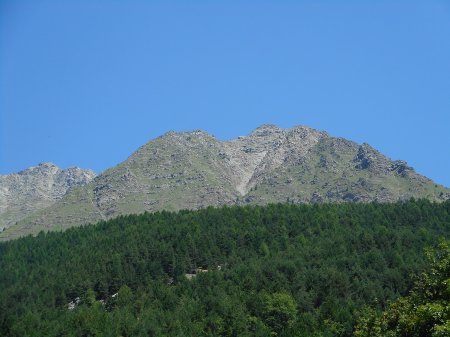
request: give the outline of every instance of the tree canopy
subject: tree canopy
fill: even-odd
[[[355,333],[355,337],[379,337],[383,336],[400,337],[446,337],[450,336],[450,241],[442,241],[435,250],[428,250],[426,255],[429,266],[417,279],[411,292],[406,296],[398,299],[389,305],[387,309],[380,314],[368,308],[359,320]]]
[[[196,211],[163,212],[124,216],[109,221],[57,233],[49,232],[0,244],[0,336],[7,336],[314,336],[318,337],[349,336],[353,334],[357,317],[361,317],[356,330],[360,337],[370,328],[379,329],[399,323],[407,329],[418,322],[425,328],[432,325],[434,336],[445,336],[448,326],[445,298],[448,294],[448,281],[442,271],[444,260],[438,258],[445,250],[439,249],[429,256],[435,259],[433,273],[440,272],[439,279],[427,272],[419,278],[412,293],[403,298],[415,283],[411,275],[423,271],[428,264],[422,251],[450,234],[450,202],[437,204],[426,200],[411,201],[392,204],[327,204],[301,205],[279,204],[256,206],[209,208]],[[399,314],[390,320],[377,313],[387,309]],[[372,307],[373,315],[360,315],[365,306]],[[419,303],[419,307],[408,307],[408,303]],[[417,336],[424,330],[414,330]]]

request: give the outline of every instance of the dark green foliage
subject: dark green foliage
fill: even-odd
[[[423,200],[394,204],[354,204],[286,205],[210,208],[197,211],[165,212],[127,216],[90,226],[70,229],[62,233],[51,232],[0,244],[0,336],[270,336],[350,336],[354,328],[356,313],[367,304],[380,311],[391,301],[406,293],[412,285],[411,274],[421,271],[425,264],[423,249],[436,243],[439,237],[450,238],[450,202],[438,204]],[[197,270],[197,276],[189,280],[184,276]],[[69,310],[67,304],[78,302],[73,310]]]
[[[355,334],[356,337],[382,337],[386,336],[397,337],[446,337],[450,336],[450,241],[442,241],[436,250],[428,251],[426,255],[429,265],[426,271],[422,273],[414,283],[414,287],[408,296],[400,298],[394,302],[381,314],[370,308],[365,308],[364,313],[359,319]]]

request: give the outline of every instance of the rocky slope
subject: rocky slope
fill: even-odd
[[[170,132],[142,146],[125,161],[99,175],[87,185],[71,189],[60,201],[42,211],[37,212],[0,234],[4,238],[12,238],[28,233],[35,233],[43,229],[62,229],[72,226],[90,223],[120,215],[148,211],[190,209],[213,206],[251,203],[264,204],[271,202],[367,202],[376,200],[380,202],[392,202],[413,197],[444,200],[450,197],[450,190],[417,173],[403,161],[392,161],[367,144],[361,145],[345,139],[332,137],[326,133],[302,126],[284,129],[271,125],[263,125],[247,136],[228,141],[220,141],[203,131],[185,132]]]
[[[47,207],[53,204],[58,200],[62,198],[71,187],[85,185],[91,181],[96,175],[92,170],[84,170],[76,167],[67,169],[61,169],[51,163],[42,163],[37,166],[29,168],[18,173],[6,175],[0,175],[0,231],[8,227],[12,226],[18,221],[26,217],[36,211]]]

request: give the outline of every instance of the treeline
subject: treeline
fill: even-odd
[[[0,244],[0,336],[7,336],[318,336],[352,336],[359,313],[367,305],[377,312],[385,309],[389,302],[408,292],[414,282],[412,276],[425,268],[424,247],[436,245],[439,238],[450,238],[450,202],[433,203],[423,199],[393,204],[348,204],[280,205],[208,208],[197,211],[164,212],[126,216],[60,233],[49,232]]]

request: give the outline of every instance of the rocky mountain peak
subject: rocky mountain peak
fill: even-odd
[[[283,129],[282,129],[275,125],[271,124],[263,124],[251,132],[250,136],[266,136],[270,134],[279,133],[283,132]]]
[[[202,138],[213,138],[215,137],[205,131],[197,129],[198,130],[188,131],[170,131],[164,134],[161,138],[168,139],[173,139],[184,140],[191,137]]]
[[[303,125],[298,125],[286,130],[289,132],[287,133],[301,135],[302,138],[313,137],[329,137],[328,133],[324,131],[320,131]]]
[[[31,169],[36,168],[36,167],[42,169],[59,169],[54,163],[48,162],[44,162],[40,163],[36,166],[35,167],[31,167]]]
[[[74,167],[66,169],[62,169],[52,163],[46,162],[28,168],[17,173],[5,175],[0,175],[0,228],[8,227],[33,212],[44,207],[48,207],[58,200],[62,198],[70,188],[85,185],[94,179],[97,174],[93,171]]]
[[[36,166],[32,166],[26,169],[19,172],[17,173],[20,175],[41,174],[47,175],[50,174],[54,174],[54,173],[59,171],[61,169],[54,164],[50,162],[43,162],[45,163],[40,163]]]
[[[65,196],[44,211],[35,213],[4,232],[0,236],[10,238],[22,233],[36,233],[39,229],[51,227],[55,225],[67,227],[90,223],[120,215],[148,211],[194,209],[203,207],[239,204],[265,204],[275,202],[307,203],[312,202],[391,202],[412,198],[428,198],[432,200],[445,200],[450,194],[450,190],[418,174],[403,161],[393,161],[366,143],[360,144],[341,138],[333,137],[324,132],[301,125],[286,129],[265,123],[248,135],[222,142],[206,132],[199,130],[187,132],[169,132],[145,144],[122,163],[105,171],[93,180],[91,175],[76,168],[59,171],[48,179],[37,180],[47,182],[36,184],[33,179],[26,182],[27,190],[39,200],[44,195],[56,195],[47,186],[62,186],[61,193],[67,191]],[[39,169],[52,171],[58,169],[49,164],[45,164]],[[78,184],[80,188],[68,188]]]

